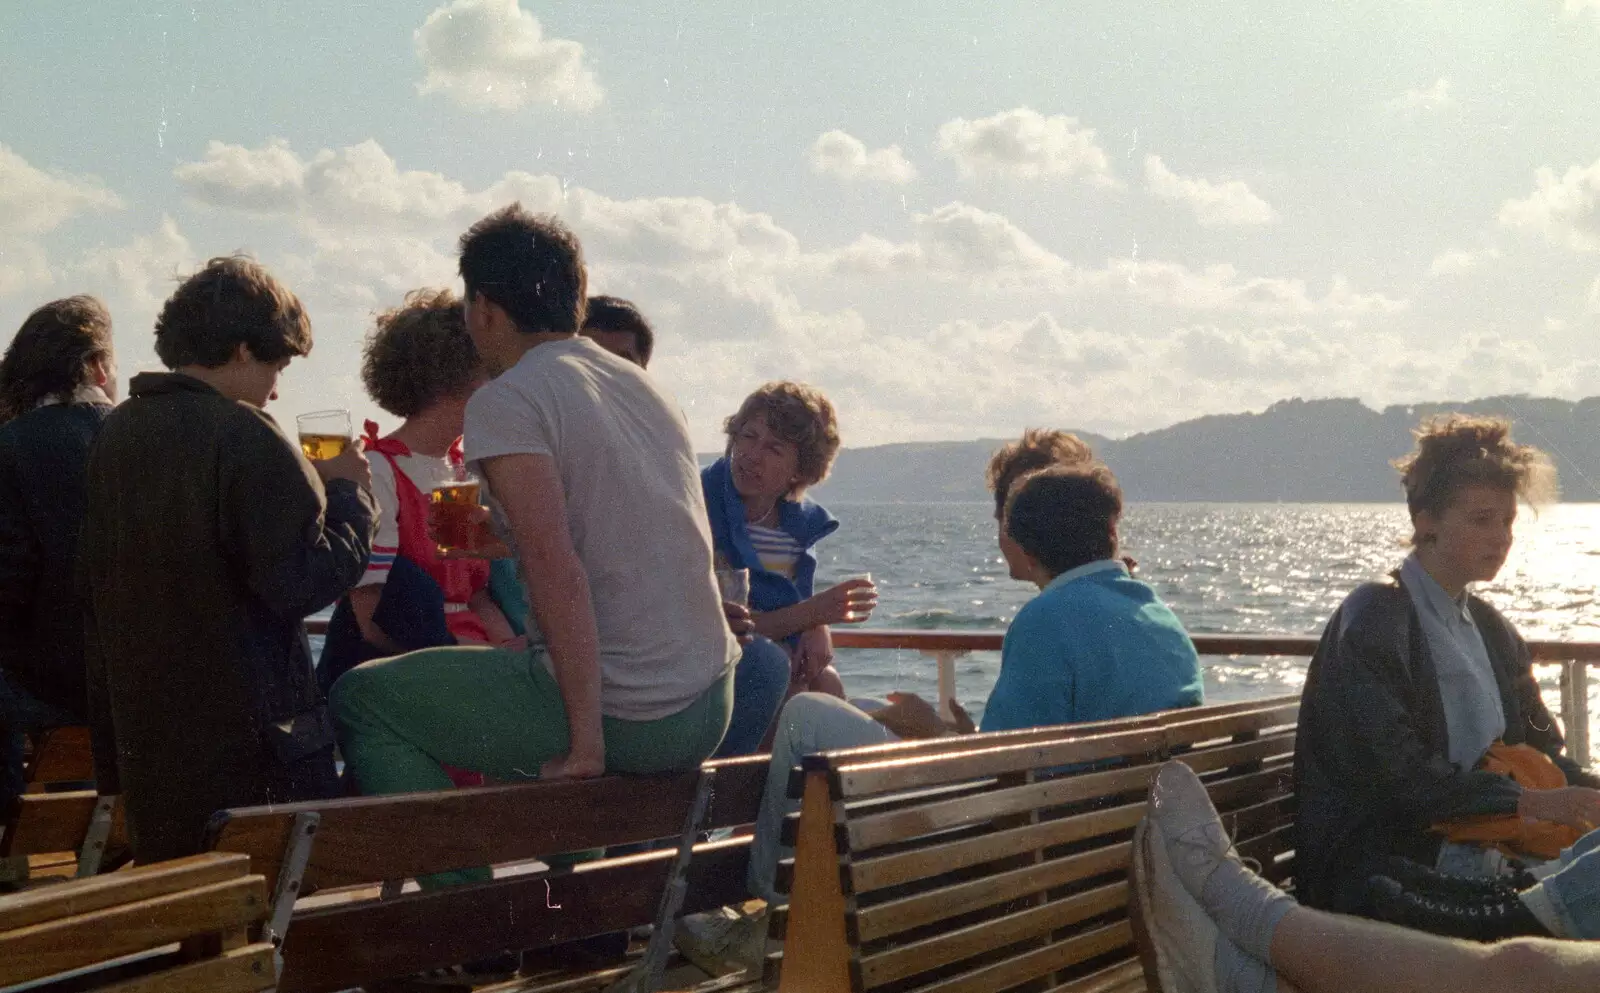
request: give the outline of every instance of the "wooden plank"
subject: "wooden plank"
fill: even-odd
[[[1126,907],[1129,885],[1123,880],[1067,898],[902,945],[862,958],[859,965],[863,988],[869,989],[948,965]]]
[[[217,816],[209,831],[211,849],[249,854],[254,869],[276,879],[296,812],[315,810],[322,815],[305,875],[305,890],[414,877],[436,872],[536,859],[555,854],[679,835],[700,773],[698,769],[680,774],[534,783],[233,809]],[[737,826],[755,820],[768,765],[758,757],[716,764],[709,827]]]
[[[1256,837],[1237,843],[1236,847],[1241,858],[1254,859],[1265,867],[1280,853],[1294,850],[1294,824],[1286,824]]]
[[[943,801],[853,820],[846,828],[851,850],[855,852],[961,825],[980,822],[1033,809],[1062,805],[1091,798],[1147,789],[1156,766],[1145,765],[1060,777],[1018,787],[995,790],[955,800]]]
[[[1026,865],[1019,868],[885,902],[857,911],[855,919],[859,942],[866,943],[928,924],[1007,902],[1103,874],[1128,869],[1131,847],[1127,842],[1059,858]]]
[[[1211,772],[1236,766],[1243,766],[1273,758],[1292,755],[1295,742],[1295,734],[1292,730],[1246,742],[1202,748],[1176,755],[1174,758],[1185,763],[1197,773]]]
[[[258,943],[227,951],[218,957],[187,964],[97,989],[97,993],[253,993],[271,988],[275,983],[274,946],[269,943]]]
[[[1236,844],[1293,823],[1296,806],[1295,798],[1291,796],[1282,796],[1231,811],[1222,812],[1219,816],[1228,835]]]
[[[19,798],[20,808],[14,824],[5,833],[3,854],[32,854],[78,850],[83,843],[96,801],[96,794],[91,789],[56,793],[28,793]]]
[[[327,993],[487,956],[508,949],[531,949],[653,922],[674,850],[661,849],[620,858],[581,863],[570,872],[513,876],[484,883],[407,894],[390,900],[330,906],[295,915],[284,946],[285,966],[278,985],[279,993]],[[683,912],[698,912],[747,900],[748,838],[696,845]]]
[[[262,876],[247,876],[0,933],[0,985],[24,982],[154,948],[200,934],[210,933],[262,920],[266,912],[266,886]]]
[[[249,860],[242,855],[210,853],[135,867],[110,874],[77,880],[0,898],[0,933],[53,920],[92,912],[120,904],[130,903],[245,876],[249,870]]]
[[[1177,721],[1164,725],[1169,746],[1194,743],[1212,739],[1266,730],[1270,728],[1296,725],[1300,705],[1297,701],[1210,717]]]
[[[833,750],[825,753],[832,767],[891,759],[918,758],[972,751],[982,748],[998,747],[1064,740],[1120,731],[1128,731],[1161,725],[1162,715],[1149,715],[1143,717],[1036,727],[1005,731],[888,743]]]
[[[1118,921],[1059,942],[922,987],[917,993],[991,993],[996,990],[1010,989],[1028,980],[1059,971],[1128,946],[1132,938],[1128,921]]]
[[[42,744],[28,771],[28,783],[30,787],[59,782],[93,782],[95,775],[90,735],[87,726],[69,726],[41,732]]]
[[[1242,804],[1248,804],[1291,794],[1293,783],[1292,755],[1276,760],[1267,760],[1261,770],[1222,778],[1208,783],[1207,788],[1214,805],[1223,810]]]
[[[1055,987],[1053,993],[1147,993],[1148,989],[1144,972],[1136,960],[1112,965],[1085,976]]]
[[[927,845],[907,851],[853,861],[849,867],[853,891],[860,894],[1003,858],[1020,851],[1032,851],[1119,831],[1131,830],[1145,814],[1147,804],[1140,802],[995,832],[961,840]]]
[[[834,803],[825,773],[808,773],[801,801],[800,831],[794,861],[794,883],[786,912],[783,938],[784,956],[779,989],[783,993],[839,993],[849,987],[851,951],[844,926],[847,904],[840,883],[840,855],[836,842]]]

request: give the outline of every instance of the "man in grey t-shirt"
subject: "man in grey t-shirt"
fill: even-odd
[[[505,779],[574,777],[691,768],[713,754],[729,721],[732,697],[731,667],[740,653],[719,601],[696,461],[682,415],[640,370],[579,336],[587,287],[578,239],[554,217],[530,215],[517,203],[484,218],[462,237],[460,268],[466,287],[466,320],[478,351],[498,377],[474,396],[467,410],[465,445],[515,550],[531,604],[530,648],[435,648],[363,665],[341,677],[331,694],[346,759],[363,793],[385,793],[448,788],[440,763]]]

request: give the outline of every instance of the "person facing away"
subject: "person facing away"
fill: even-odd
[[[313,329],[298,299],[257,262],[236,255],[212,260],[178,287],[156,319],[154,348],[170,372],[134,376],[128,400],[108,417],[89,462],[87,513],[81,542],[92,721],[115,740],[114,769],[96,769],[102,792],[119,773],[135,857],[141,864],[198,852],[208,817],[221,808],[335,796],[332,726],[318,688],[302,620],[351,590],[367,565],[375,522],[369,468],[357,442],[336,458],[312,464],[262,408],[276,397],[279,378],[292,359],[310,352]]]
[[[1310,663],[1302,698],[1295,753],[1295,792],[1298,799],[1296,893],[1308,905],[1345,913],[1372,914],[1367,882],[1396,856],[1453,873],[1491,876],[1512,868],[1494,845],[1447,840],[1450,821],[1498,816],[1515,825],[1522,819],[1579,829],[1600,822],[1600,784],[1564,756],[1562,736],[1542,700],[1527,646],[1511,623],[1468,586],[1495,578],[1510,552],[1519,496],[1534,503],[1554,494],[1556,472],[1542,451],[1512,442],[1508,421],[1452,415],[1428,420],[1416,432],[1416,449],[1397,462],[1413,527],[1412,552],[1386,582],[1363,584],[1348,596],[1330,618]],[[1533,790],[1485,765],[1508,746],[1571,785]]]
[[[834,667],[829,625],[867,620],[876,604],[875,590],[868,579],[851,579],[815,593],[816,543],[838,530],[839,522],[804,493],[825,479],[841,443],[833,404],[816,388],[792,382],[772,382],[753,392],[724,424],[728,440],[723,457],[700,472],[718,568],[749,570],[749,602],[758,636],[746,646],[737,671],[734,722],[722,754],[747,754],[756,751],[785,695],[813,690],[844,698],[844,687]]]
[[[1001,512],[1000,543],[1013,577],[1032,582],[1042,592],[1021,609],[1004,641],[1000,674],[983,714],[983,732],[1129,716],[1203,704],[1203,685],[1196,649],[1179,621],[1149,586],[1132,578],[1116,555],[1122,494],[1110,469],[1092,459],[1082,441],[1061,432],[1029,432],[1021,442],[998,451],[989,473]],[[791,770],[805,754],[976,730],[962,708],[955,706],[957,725],[949,727],[927,702],[912,694],[893,694],[889,706],[869,713],[821,693],[794,696],[781,712],[751,850],[747,881],[751,894],[772,905],[784,817],[794,808],[786,793]],[[760,956],[765,929],[761,914],[743,916],[725,912],[686,919],[680,947],[695,962],[729,961],[745,964]],[[1053,455],[1070,460],[1022,474],[1016,465],[1037,464]]]
[[[512,205],[481,219],[461,239],[467,330],[495,378],[471,397],[465,418],[465,455],[487,485],[491,511],[520,565],[531,603],[528,648],[459,647],[430,649],[364,664],[340,677],[331,694],[344,756],[362,791],[373,794],[448,788],[440,763],[484,772],[496,779],[592,777],[608,772],[643,773],[695,767],[715,750],[727,727],[732,701],[731,667],[739,655],[716,589],[693,449],[682,414],[640,369],[581,337],[586,275],[579,240],[559,220]]]
[[[404,306],[380,314],[363,347],[362,380],[369,396],[385,411],[404,420],[396,430],[379,438],[375,422],[366,422],[365,447],[378,514],[371,559],[356,587],[336,607],[317,673],[324,689],[358,663],[419,648],[453,644],[502,644],[516,637],[488,590],[490,562],[479,559],[442,558],[429,531],[429,499],[434,487],[452,482],[464,471],[461,436],[467,399],[484,381],[478,356],[466,329],[459,299],[448,290],[419,290],[407,296]]]
[[[89,450],[115,400],[117,386],[110,313],[93,296],[75,296],[42,305],[25,320],[0,359],[0,818],[23,790],[22,767],[25,732],[88,722],[81,603],[74,579],[78,539],[83,521]]]

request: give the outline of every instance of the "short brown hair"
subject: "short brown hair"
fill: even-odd
[[[381,313],[364,341],[361,376],[368,395],[385,411],[402,419],[415,416],[442,400],[465,393],[480,375],[481,363],[466,328],[460,300],[449,289],[423,289],[407,294],[404,305]]]
[[[1400,473],[1410,514],[1413,520],[1424,510],[1437,516],[1447,510],[1461,490],[1470,485],[1487,485],[1509,491],[1535,506],[1555,500],[1558,494],[1557,471],[1547,455],[1536,447],[1512,442],[1510,421],[1500,417],[1447,414],[1428,418],[1413,433],[1417,445],[1412,452],[1392,463]]]
[[[1016,479],[1003,516],[1007,533],[1029,555],[1038,561],[1053,577],[1090,562],[1111,558],[1116,552],[1115,529],[1123,508],[1121,489],[1110,468],[1096,460],[1048,466]]]
[[[5,423],[33,409],[39,402],[52,397],[65,397],[90,382],[89,364],[98,359],[109,359],[113,354],[111,314],[96,296],[78,295],[46,303],[29,314],[0,359],[0,423]]]
[[[578,332],[583,326],[586,301],[586,271],[580,242],[574,233],[554,215],[534,215],[517,202],[490,214],[477,222],[461,237],[459,267],[469,301],[479,293],[500,306],[523,333]]]
[[[587,330],[628,333],[634,337],[642,366],[647,368],[653,353],[654,332],[648,321],[631,301],[616,297],[601,295],[588,298],[583,328]]]
[[[262,265],[246,255],[216,257],[182,283],[164,305],[155,324],[157,355],[170,370],[192,364],[214,369],[227,363],[239,344],[244,344],[255,359],[269,363],[309,354],[313,343],[311,324],[300,301]]]
[[[725,421],[725,432],[729,439],[726,452],[731,453],[734,436],[752,419],[759,416],[778,437],[795,445],[798,450],[797,470],[800,480],[793,492],[798,493],[821,482],[827,477],[841,444],[835,408],[822,392],[809,385],[786,381],[766,383],[746,398],[737,412]]]
[[[1095,458],[1090,446],[1068,431],[1028,428],[1019,440],[1005,444],[992,455],[986,473],[986,486],[994,495],[996,520],[1002,517],[1010,491],[1018,478],[1025,474],[1055,465],[1070,465],[1090,462]]]

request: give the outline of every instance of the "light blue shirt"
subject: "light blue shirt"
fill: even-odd
[[[1414,553],[1406,558],[1400,569],[1400,579],[1415,608],[1436,670],[1446,724],[1449,759],[1463,770],[1474,768],[1494,741],[1504,735],[1506,724],[1500,690],[1485,644],[1468,607],[1468,593],[1452,598],[1424,569]]]
[[[1101,560],[1061,573],[1019,611],[1004,640],[1000,675],[984,709],[983,732],[1110,719],[1203,703],[1203,684],[1196,650],[1180,622],[1149,586],[1131,577],[1121,561]]]

